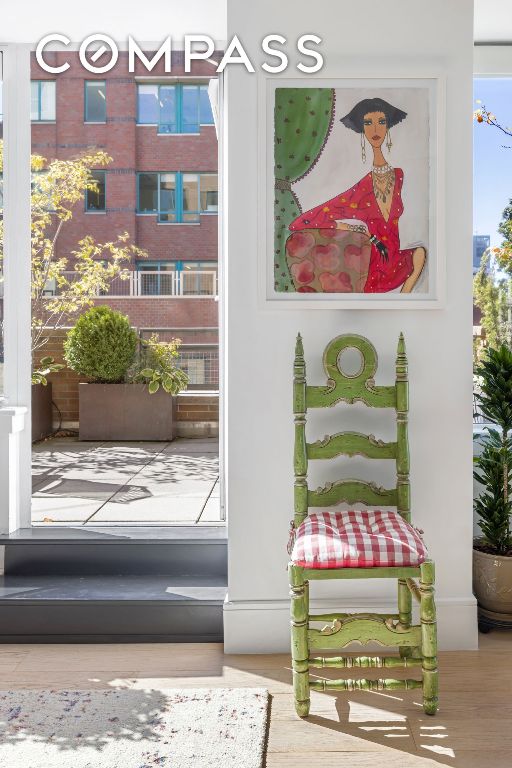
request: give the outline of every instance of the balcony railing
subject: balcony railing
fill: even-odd
[[[142,270],[128,272],[125,277],[117,277],[113,279],[107,291],[98,291],[98,296],[124,297],[194,297],[217,296],[217,272],[213,270],[167,271],[159,271]],[[49,297],[58,295],[60,290],[54,281],[49,281],[45,288],[45,295]],[[69,282],[81,277],[78,273],[72,271],[63,273]]]

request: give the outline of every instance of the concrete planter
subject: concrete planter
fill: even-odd
[[[46,386],[39,384],[33,384],[31,397],[32,419],[32,442],[38,441],[51,434],[53,430],[52,391],[52,385],[50,381]]]
[[[150,395],[145,384],[115,384],[79,383],[79,440],[166,441],[173,440],[175,435],[175,399],[160,388],[157,393]]]
[[[473,549],[473,589],[480,607],[495,614],[510,614],[510,620],[512,623],[512,557],[501,556],[490,554]]]

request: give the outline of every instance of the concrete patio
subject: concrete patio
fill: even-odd
[[[217,438],[181,439],[168,443],[126,442],[80,442],[77,438],[50,438],[33,446],[32,476],[33,480],[32,521],[34,525],[112,526],[221,525],[218,465],[218,442]]]

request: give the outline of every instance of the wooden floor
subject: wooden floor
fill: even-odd
[[[342,768],[380,768],[424,768],[444,765],[468,768],[509,768],[512,764],[512,633],[496,632],[480,637],[480,652],[446,652],[441,654],[441,708],[436,718],[423,715],[418,692],[313,694],[311,717],[303,722],[295,716],[290,684],[290,663],[287,655],[225,656],[220,645],[20,645],[0,646],[0,689],[33,688],[73,689],[119,687],[159,690],[171,687],[266,687],[272,695],[267,768]]]

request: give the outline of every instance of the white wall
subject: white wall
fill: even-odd
[[[258,183],[265,164],[258,155],[258,90],[263,71],[248,75],[241,67],[229,69],[226,80],[225,191],[225,234],[227,249],[227,478],[227,499],[229,526],[229,593],[224,616],[227,652],[267,652],[288,649],[287,562],[286,543],[293,506],[291,379],[294,342],[298,329],[303,335],[310,382],[324,383],[319,359],[326,343],[337,334],[350,331],[369,336],[381,357],[380,382],[391,382],[398,331],[404,330],[409,355],[411,400],[410,433],[413,521],[423,530],[436,565],[441,647],[472,648],[477,646],[475,602],[471,590],[472,514],[472,311],[471,259],[472,211],[472,4],[467,0],[433,1],[390,0],[383,4],[355,4],[346,0],[323,0],[320,15],[305,0],[261,0],[252,4],[228,0],[228,38],[237,33],[255,61],[263,35],[277,31],[293,42],[305,32],[321,34],[326,63],[319,77],[373,76],[384,71],[413,76],[444,71],[447,79],[446,139],[446,230],[447,275],[446,304],[444,310],[375,311],[277,310],[258,305]],[[390,605],[395,595],[394,583],[316,584],[312,594],[318,607],[332,604],[334,594],[342,594],[336,606],[367,609]],[[329,411],[317,433],[323,436],[327,423],[336,413]],[[388,429],[385,414],[375,416]],[[292,67],[284,76],[298,76]]]
[[[52,0],[48,3],[42,3],[38,0],[23,0],[23,14],[20,14],[20,5],[13,2],[3,3],[0,42],[25,42],[33,44],[45,35],[54,32],[65,34],[74,42],[80,42],[90,34],[98,32],[112,36],[119,44],[132,34],[138,42],[148,41],[155,42],[163,39],[170,34],[175,41],[181,40],[185,34],[207,34],[220,43],[225,42],[226,8],[225,0],[153,0],[149,3],[132,0],[90,0],[86,3],[69,2],[69,0]]]

